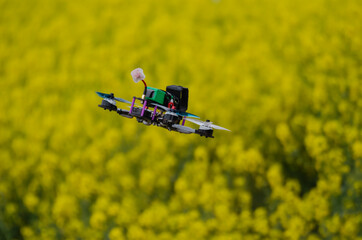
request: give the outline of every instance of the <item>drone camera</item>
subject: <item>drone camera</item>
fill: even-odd
[[[175,99],[174,101],[176,109],[182,111],[186,111],[188,107],[188,88],[185,88],[181,86],[171,85],[166,87],[166,92],[170,93],[174,98]]]

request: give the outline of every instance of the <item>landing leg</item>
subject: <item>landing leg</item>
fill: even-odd
[[[135,97],[134,96],[132,102],[131,107],[129,113],[130,114],[132,114],[132,112],[134,105],[135,101]]]
[[[141,113],[141,117],[143,117],[145,109],[147,104],[147,100],[144,100],[143,108],[142,109]]]
[[[152,117],[152,122],[154,119],[156,114],[157,106],[156,107],[155,105],[154,110]]]

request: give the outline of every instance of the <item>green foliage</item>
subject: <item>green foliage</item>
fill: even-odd
[[[334,1],[268,0],[135,1],[115,0],[74,1],[47,0],[13,1],[0,0],[0,176],[0,239],[299,239],[362,239],[362,53],[362,8],[359,0]],[[190,92],[189,111],[232,130],[232,132],[215,132],[215,139],[208,139],[166,131],[152,126],[148,127],[97,108],[101,100],[94,91],[113,92],[118,96],[127,99],[143,94],[143,85],[133,83],[130,72],[137,67],[144,68],[148,85],[160,89],[172,84],[188,87]]]

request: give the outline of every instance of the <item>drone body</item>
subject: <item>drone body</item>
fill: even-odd
[[[181,86],[174,86],[176,85],[167,86],[166,91],[155,88],[148,87],[144,81],[143,71],[140,69],[136,69],[131,73],[136,83],[141,79],[145,85],[145,89],[142,98],[133,97],[132,102],[120,98],[114,97],[114,93],[108,94],[96,92],[99,96],[103,98],[101,105],[97,105],[105,110],[114,111],[123,117],[132,118],[136,118],[138,122],[147,125],[153,125],[165,128],[169,130],[187,134],[194,133],[207,138],[213,138],[213,129],[226,130],[231,131],[213,124],[208,120],[204,122],[194,118],[200,118],[195,115],[186,112],[188,105],[188,89]],[[128,110],[117,108],[116,101],[122,102],[130,105],[130,109]],[[185,126],[184,126],[186,120],[199,125],[199,129],[195,129]],[[140,102],[141,106],[136,105],[136,100]],[[138,70],[135,78],[134,72]]]

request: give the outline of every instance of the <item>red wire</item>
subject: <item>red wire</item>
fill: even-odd
[[[147,86],[147,85],[145,81],[143,80],[142,81],[144,84],[146,88]]]
[[[146,95],[147,89],[147,85],[145,81],[143,80],[141,81],[144,83],[145,87],[143,94],[144,95]]]

